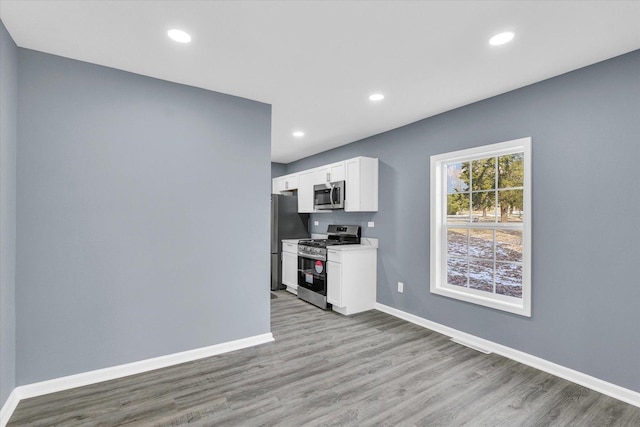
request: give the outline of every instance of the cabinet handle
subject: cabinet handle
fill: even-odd
[[[326,181],[329,182],[330,182],[330,175],[329,171],[326,175]]]
[[[285,189],[286,189],[290,188],[288,186],[288,181],[286,181],[285,184]]]

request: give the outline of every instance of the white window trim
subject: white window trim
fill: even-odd
[[[531,316],[531,138],[527,137],[509,141],[431,156],[431,201],[430,284],[430,292],[436,294],[529,317]],[[445,222],[447,217],[446,169],[442,166],[447,163],[462,162],[488,157],[498,156],[518,152],[524,152],[523,210],[524,214],[522,227],[523,239],[523,283],[522,298],[507,297],[467,288],[463,288],[447,284],[447,271],[446,264],[447,242]]]

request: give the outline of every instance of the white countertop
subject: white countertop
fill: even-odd
[[[377,250],[377,246],[369,245],[365,245],[361,244],[357,245],[353,244],[355,245],[345,245],[331,246],[327,246],[327,250],[332,250],[345,252],[350,251],[376,250]]]
[[[353,245],[342,245],[334,246],[328,245],[327,248],[331,248],[332,250],[351,251],[357,250],[378,249],[378,238],[369,238],[361,237],[361,244]],[[304,239],[282,239],[282,243],[288,243],[297,244],[301,240],[306,240]],[[326,238],[326,234],[324,237],[312,237],[315,238]]]
[[[296,244],[300,241],[298,240],[305,240],[303,239],[282,239],[282,242],[285,243],[291,243]]]
[[[378,248],[378,238],[369,238],[361,237],[361,244],[331,246],[330,244],[326,247],[334,250],[347,251],[364,250],[374,250]]]

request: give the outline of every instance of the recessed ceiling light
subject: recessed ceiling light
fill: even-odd
[[[305,135],[304,132],[300,131],[295,131],[294,133],[293,131],[293,136],[299,138],[304,136]]]
[[[379,94],[373,94],[369,96],[369,99],[372,101],[379,101],[385,98],[384,97],[384,96],[385,95],[377,93]]]
[[[514,37],[514,33],[512,32],[505,32],[494,35],[489,41],[490,44],[495,46],[505,44],[511,41]]]
[[[187,33],[181,30],[175,29],[170,29],[167,34],[170,38],[175,41],[181,43],[189,43],[191,40],[191,36]]]

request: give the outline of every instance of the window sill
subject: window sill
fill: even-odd
[[[531,317],[531,312],[530,303],[527,303],[528,299],[524,296],[523,299],[498,296],[494,294],[489,294],[492,296],[484,296],[485,292],[475,290],[466,288],[461,288],[460,290],[447,287],[435,286],[431,285],[431,293],[471,303],[512,313],[527,317]]]

